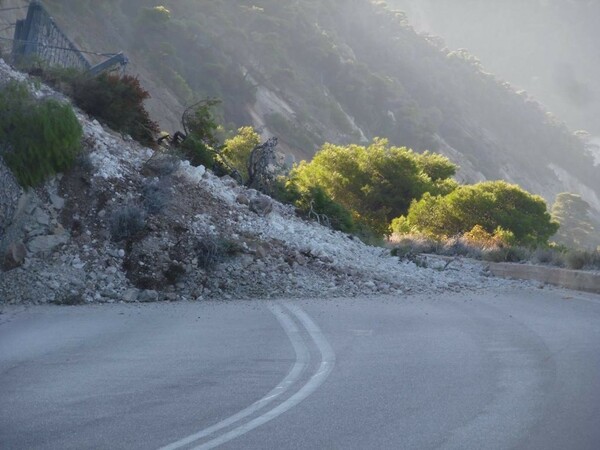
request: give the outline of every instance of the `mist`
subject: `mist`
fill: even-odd
[[[465,48],[482,62],[484,68],[510,83],[518,89],[524,89],[539,101],[560,120],[565,122],[573,130],[584,129],[596,136],[600,135],[600,61],[598,57],[597,43],[600,39],[597,22],[600,17],[600,2],[589,0],[507,0],[503,1],[449,0],[388,0],[389,4],[406,12],[409,20],[416,30],[440,36],[451,49]]]

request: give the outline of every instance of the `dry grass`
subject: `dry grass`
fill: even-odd
[[[427,253],[449,256],[459,256],[493,262],[521,262],[567,268],[577,270],[589,270],[596,271],[600,270],[600,251],[571,250],[560,247],[551,247],[527,248],[507,244],[495,239],[474,239],[470,236],[461,236],[439,240],[420,234],[405,234],[401,235],[392,235],[387,244],[392,250],[393,254],[402,258],[412,258],[416,255]]]

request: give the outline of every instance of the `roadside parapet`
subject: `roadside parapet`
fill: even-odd
[[[569,289],[596,293],[600,294],[600,273],[541,266],[530,265],[511,263],[489,263],[489,269],[491,274],[498,277],[538,281],[549,284],[558,286]]]

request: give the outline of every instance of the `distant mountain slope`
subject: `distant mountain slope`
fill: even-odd
[[[445,50],[442,43],[416,34],[402,13],[391,11],[382,3],[365,0],[256,0],[250,4],[240,0],[163,0],[164,8],[155,8],[156,3],[144,0],[97,2],[85,0],[47,0],[48,6],[76,40],[89,48],[124,48],[157,100],[154,107],[168,127],[174,127],[181,106],[201,97],[214,96],[223,99],[221,119],[231,127],[252,123],[266,134],[279,135],[283,149],[299,158],[309,158],[325,140],[338,143],[364,141],[376,136],[388,137],[393,144],[409,146],[419,151],[429,149],[444,153],[463,167],[458,176],[466,181],[504,178],[552,200],[558,192],[571,191],[580,194],[600,212],[600,168],[582,142],[526,94],[517,92],[484,70],[470,54]]]
[[[598,54],[600,3],[596,0],[514,0],[492,1],[457,0],[388,0],[389,4],[406,11],[410,21],[418,30],[442,36],[451,49],[465,48],[482,60],[485,67],[519,87],[527,90],[574,129],[585,129],[596,136],[600,136],[600,61]]]

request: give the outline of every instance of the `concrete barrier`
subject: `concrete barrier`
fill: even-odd
[[[570,289],[595,293],[600,294],[600,273],[594,272],[579,271],[550,267],[530,265],[510,263],[489,263],[489,269],[491,274],[498,277],[538,281]]]

